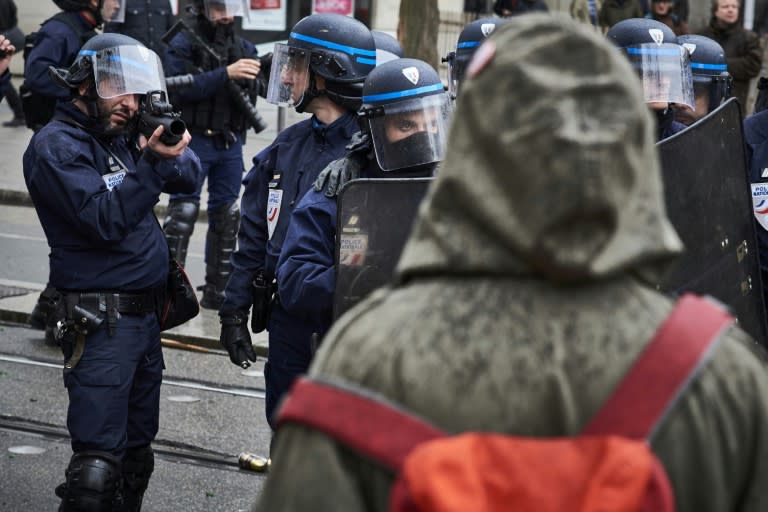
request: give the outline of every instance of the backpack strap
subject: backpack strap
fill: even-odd
[[[46,21],[56,20],[68,25],[72,30],[78,34],[81,40],[81,45],[85,43],[89,39],[97,34],[93,28],[84,28],[81,24],[74,21],[68,13],[72,11],[64,11],[56,14]]]
[[[582,435],[599,435],[614,434],[636,439],[650,440],[659,425],[712,354],[716,345],[733,319],[726,311],[711,299],[685,294],[680,299],[613,393],[584,429]]]
[[[295,382],[289,395],[282,405],[277,418],[278,427],[287,422],[301,423],[325,434],[357,452],[374,460],[393,470],[398,470],[409,452],[420,443],[445,436],[444,432],[380,397],[358,388],[347,388],[302,376]]]

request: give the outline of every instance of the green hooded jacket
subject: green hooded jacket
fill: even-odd
[[[576,436],[600,407],[671,310],[673,301],[648,284],[683,247],[666,217],[653,125],[636,76],[624,57],[601,36],[562,16],[526,15],[498,28],[478,51],[459,97],[445,163],[425,200],[391,286],[378,291],[343,316],[329,332],[311,368],[312,375],[369,388],[449,432],[492,431],[525,436]],[[651,444],[669,474],[680,512],[768,511],[768,377],[764,363],[752,353],[753,342],[738,328],[729,329],[711,359],[661,425]],[[262,511],[385,511],[393,474],[305,426],[288,424],[277,433],[272,469],[256,509]]]

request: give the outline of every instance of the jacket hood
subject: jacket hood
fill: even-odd
[[[654,269],[681,251],[682,245],[666,216],[653,122],[634,71],[619,51],[599,35],[561,15],[536,15],[514,18],[496,30],[477,51],[469,69],[470,76],[459,95],[445,160],[423,204],[398,266],[399,281],[427,274],[487,274],[530,276],[565,283],[590,281],[625,272]]]

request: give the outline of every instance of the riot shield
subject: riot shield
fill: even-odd
[[[659,286],[662,290],[676,294],[687,291],[712,296],[727,305],[738,320],[740,326],[762,345],[768,348],[768,342],[750,189],[745,154],[741,113],[736,100],[732,99],[683,131],[658,143],[662,167],[668,215],[685,246],[685,253],[664,276]]]
[[[433,178],[412,178],[408,179],[364,179],[352,181],[345,185],[338,196],[337,232],[335,253],[336,275],[336,287],[334,301],[334,320],[375,289],[389,282],[409,234],[419,206]]]

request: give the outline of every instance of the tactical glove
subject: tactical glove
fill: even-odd
[[[257,357],[252,344],[250,334],[248,330],[248,317],[247,313],[237,312],[230,315],[224,315],[220,316],[221,329],[220,342],[227,351],[232,363],[244,369],[250,367],[250,361],[256,361]]]
[[[324,190],[324,195],[330,198],[336,197],[342,186],[348,182],[359,178],[362,168],[364,160],[362,153],[367,153],[370,149],[370,139],[368,135],[359,132],[352,136],[350,144],[346,146],[348,153],[343,157],[333,161],[321,171],[313,185],[315,191],[319,192]]]

